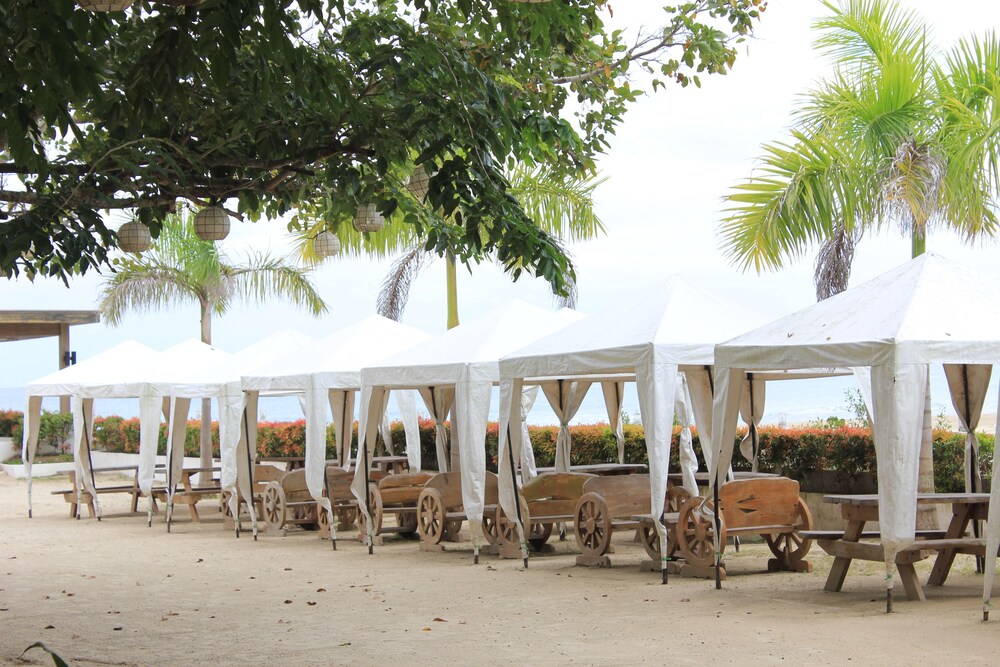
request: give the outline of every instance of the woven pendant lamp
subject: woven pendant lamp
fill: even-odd
[[[118,244],[120,249],[126,252],[138,254],[148,249],[151,244],[151,235],[149,229],[143,224],[137,220],[131,220],[122,225],[118,231]]]
[[[215,241],[225,239],[228,235],[230,228],[229,216],[223,208],[217,205],[213,205],[202,209],[196,214],[194,225],[196,234],[200,239],[208,241]]]
[[[134,0],[77,0],[77,4],[79,8],[85,11],[106,13],[111,12],[122,11],[128,8],[133,4]]]
[[[377,232],[381,230],[385,223],[384,217],[380,214],[374,204],[367,204],[359,207],[354,222],[355,228],[360,232]]]
[[[323,259],[337,255],[341,250],[342,245],[336,234],[328,231],[324,231],[317,234],[313,241],[314,251],[318,259]]]

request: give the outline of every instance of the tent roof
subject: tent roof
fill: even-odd
[[[333,389],[359,389],[361,368],[379,361],[430,338],[429,334],[381,316],[373,314],[322,339],[298,346],[292,351],[254,369],[252,373],[244,374],[242,380],[244,388],[258,391],[275,390],[301,391],[310,387]]]
[[[78,363],[45,376],[27,384],[25,389],[28,396],[70,396],[83,384],[99,382],[101,378],[109,376],[121,377],[126,370],[140,368],[160,353],[138,342],[129,340],[114,346],[93,356],[82,360]]]
[[[316,343],[316,338],[291,329],[282,329],[266,336],[229,356],[222,363],[204,369],[193,376],[192,382],[216,385],[224,383],[239,382],[242,375],[255,370],[292,351]]]
[[[577,321],[506,356],[500,361],[501,375],[506,378],[521,377],[528,378],[565,377],[570,375],[628,373],[637,366],[653,362],[654,349],[657,361],[678,364],[713,364],[715,344],[728,339],[761,321],[762,317],[740,304],[693,285],[678,276],[671,276],[662,283],[623,300],[615,306]]]
[[[1000,280],[933,254],[925,254],[863,284],[719,345],[716,349],[717,364],[735,368],[763,369],[882,365],[890,361],[898,363],[927,363],[934,361],[957,363],[995,363],[1000,357],[997,341],[1000,334]]]
[[[513,301],[491,310],[479,318],[465,323],[363,369],[362,380],[365,385],[404,388],[456,383],[467,372],[473,372],[479,379],[499,382],[499,358],[540,337],[550,334],[583,317],[581,313],[568,309],[549,311],[521,301]]]

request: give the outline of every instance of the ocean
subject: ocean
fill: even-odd
[[[831,417],[853,418],[845,393],[857,386],[852,376],[830,378],[771,382],[766,389],[765,412],[761,423],[780,425],[802,424]],[[302,418],[303,414],[298,399],[294,397],[262,397],[259,414],[261,421],[293,421]],[[600,388],[593,386],[571,423],[584,424],[608,421]],[[931,385],[933,415],[954,416],[943,372],[939,366],[932,370]],[[100,399],[95,402],[95,413],[99,416],[116,415],[132,417],[138,416],[138,401],[131,399]],[[536,425],[557,424],[556,417],[540,393],[534,408],[529,416],[529,422]],[[25,409],[24,388],[0,388],[0,409]],[[630,423],[641,422],[635,386],[627,384],[622,411]],[[997,393],[995,382],[987,398],[983,413],[994,413],[997,409]],[[48,398],[43,401],[43,409],[54,411],[58,410],[58,399]],[[495,389],[491,408],[491,419],[496,419],[498,412],[498,395]],[[395,402],[390,400],[389,409],[390,418],[398,417]],[[196,417],[199,408],[196,401],[192,408],[192,417]]]

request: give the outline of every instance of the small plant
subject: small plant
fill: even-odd
[[[32,644],[25,649],[20,656],[22,659],[27,652],[35,648],[39,648],[49,654],[52,658],[55,667],[70,667],[70,665],[59,655],[42,642],[39,641]]]
[[[0,437],[8,437],[15,438],[15,436],[20,436],[21,430],[23,423],[23,415],[20,411],[12,410],[0,410]]]
[[[860,389],[855,387],[846,389],[844,393],[845,403],[846,407],[852,416],[849,421],[849,425],[856,428],[866,428],[870,429],[872,425],[872,420]]]

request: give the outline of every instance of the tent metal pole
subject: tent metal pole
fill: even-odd
[[[244,499],[248,506],[248,512],[254,501],[253,495],[254,483],[254,464],[249,445],[249,420],[246,407],[244,405],[243,414],[243,422],[244,436],[246,444],[246,454],[248,469],[248,474],[250,493],[250,498]],[[239,510],[240,504],[238,499],[236,516],[234,517],[237,539],[240,535],[241,524]],[[257,533],[256,520],[254,520],[253,530],[254,540],[257,541]],[[237,476],[237,499],[240,493],[238,475]]]
[[[962,364],[962,374],[965,416],[966,424],[971,423],[971,407],[969,395],[968,364]],[[966,461],[966,465],[970,468],[969,472],[971,485],[970,491],[975,493],[981,490],[977,483],[979,462],[974,449],[970,454],[970,459]],[[981,575],[985,569],[985,558],[977,555],[975,558],[976,564],[976,572]],[[980,522],[977,520],[973,520],[972,525],[974,536],[977,540],[980,536]]]
[[[371,500],[369,488],[370,482],[370,471],[368,457],[368,449],[366,433],[362,435],[359,431],[359,439],[364,438],[362,446],[364,466],[365,484],[364,492],[366,512],[368,519],[367,533],[368,541],[368,551],[369,555],[373,555],[373,545],[374,541],[373,526],[371,514]],[[367,432],[367,422],[365,431]]]
[[[330,535],[330,539],[332,544],[332,548],[335,552],[337,549],[334,524],[333,526],[334,519],[332,507],[332,500],[329,483],[329,478],[327,474],[325,460],[324,462],[324,485],[327,499],[331,508],[328,513]],[[321,507],[316,511],[324,511]]]
[[[721,522],[719,514],[719,469],[718,461],[716,461],[716,475],[713,484],[713,509],[715,533],[715,542],[719,542],[719,537],[721,530]],[[716,563],[715,572],[715,584],[717,590],[721,590],[721,562],[722,544],[716,544],[716,550],[715,559]],[[715,390],[713,372],[712,366],[706,364],[704,367],[708,377],[709,385],[714,405],[714,394]]]
[[[523,526],[523,517],[520,504],[520,499],[516,475],[516,469],[514,463],[514,457],[512,445],[510,427],[508,422],[507,434],[509,462],[512,484],[514,492],[515,507],[518,523],[522,526],[521,537],[522,556],[524,567],[528,568],[527,543],[524,534],[525,530]]]
[[[92,453],[87,415],[86,410],[83,410],[84,439],[86,445],[90,476],[94,493],[93,501],[98,509],[97,514],[98,521],[102,520],[99,502],[96,496],[96,482],[92,457]],[[77,518],[79,518],[80,505],[78,503],[77,508],[78,514]]]

